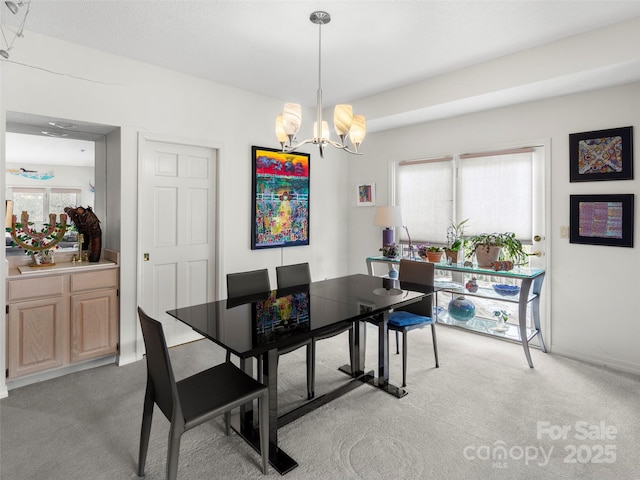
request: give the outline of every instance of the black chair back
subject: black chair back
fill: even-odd
[[[281,266],[276,267],[276,272],[278,289],[287,288],[311,283],[311,278],[309,264],[307,263],[289,265]]]
[[[402,259],[400,262],[399,273],[399,282],[407,282],[429,286],[433,286],[434,282],[435,264],[427,262],[420,262]],[[432,295],[429,295],[420,302],[415,303],[396,309],[427,317],[432,317]]]
[[[154,400],[164,414],[168,419],[172,418],[174,409],[177,402],[179,407],[179,398],[177,394],[177,389],[164,334],[162,326],[160,322],[150,317],[138,306],[138,311],[145,345],[146,351],[147,371],[154,393]]]
[[[271,291],[269,277],[267,268],[258,270],[227,274],[227,298],[234,298],[247,296],[260,293],[268,292]]]

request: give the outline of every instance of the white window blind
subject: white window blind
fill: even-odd
[[[413,243],[423,243],[442,244],[446,243],[446,232],[450,222],[453,202],[453,179],[452,156],[439,159],[416,162],[400,162],[397,172],[396,204],[400,206],[402,211],[403,223],[408,227]],[[403,229],[399,240],[407,241],[406,233]]]
[[[408,227],[414,243],[429,243],[442,246],[447,243],[446,232],[451,223],[469,219],[465,227],[465,238],[479,233],[512,232],[524,243],[530,243],[532,237],[533,211],[533,147],[512,150],[445,157],[431,160],[398,162],[396,169],[396,204],[401,207],[404,224]],[[401,230],[400,241],[407,242],[406,232]]]
[[[530,242],[532,237],[532,171],[533,149],[524,149],[518,153],[498,154],[484,156],[464,155],[460,156],[458,187],[458,219],[470,219],[465,228],[465,235],[469,236],[482,233],[505,232],[514,232],[520,241]]]

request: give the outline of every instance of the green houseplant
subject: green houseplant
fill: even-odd
[[[458,255],[461,250],[463,251],[466,242],[464,238],[464,228],[469,219],[468,218],[458,223],[451,221],[447,231],[447,246],[445,249],[445,257],[451,259],[452,263],[457,263],[458,259]]]
[[[479,267],[487,267],[491,266],[491,262],[498,260],[508,260],[517,265],[526,263],[528,255],[524,250],[522,243],[518,240],[513,232],[506,232],[504,233],[484,233],[472,236],[469,240],[470,249],[467,255],[470,258],[475,252]],[[490,254],[490,258],[486,257]]]
[[[381,248],[380,249],[385,257],[390,258],[395,258],[399,256],[400,256],[400,246],[395,243],[390,243],[392,244],[385,245]]]
[[[418,255],[423,259],[428,259],[429,262],[437,263],[440,261],[442,254],[442,248],[435,246],[420,244],[422,245],[418,245]]]

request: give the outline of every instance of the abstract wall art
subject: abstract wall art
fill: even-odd
[[[303,153],[288,153],[268,148],[252,146],[252,214],[251,249],[258,249],[309,245],[309,203],[310,181],[310,155]]]
[[[601,194],[599,195],[570,195],[570,243],[629,247],[633,247],[634,217],[634,194]]]
[[[633,179],[633,148],[632,144],[633,132],[633,127],[624,127],[611,129],[571,134],[569,135],[570,153],[570,182]]]

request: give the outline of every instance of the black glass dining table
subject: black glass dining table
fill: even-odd
[[[195,331],[239,357],[241,366],[247,373],[252,374],[253,357],[262,357],[262,378],[269,391],[269,417],[270,463],[281,475],[298,466],[296,461],[278,447],[278,430],[292,421],[361,385],[369,384],[399,398],[407,394],[406,390],[389,383],[389,354],[387,328],[388,314],[390,310],[421,300],[424,296],[433,294],[437,289],[429,286],[401,283],[396,280],[356,274],[241,298],[223,300],[171,310],[167,313],[189,326]],[[277,360],[278,350],[330,331],[340,324],[354,324],[352,369],[350,364],[339,367],[347,376],[342,384],[332,391],[317,396],[294,409],[283,413],[278,413],[278,395]],[[240,415],[234,419],[234,430],[259,451],[257,418],[250,403],[240,409]],[[365,336],[367,319],[378,325],[378,364],[375,370],[365,371]]]

